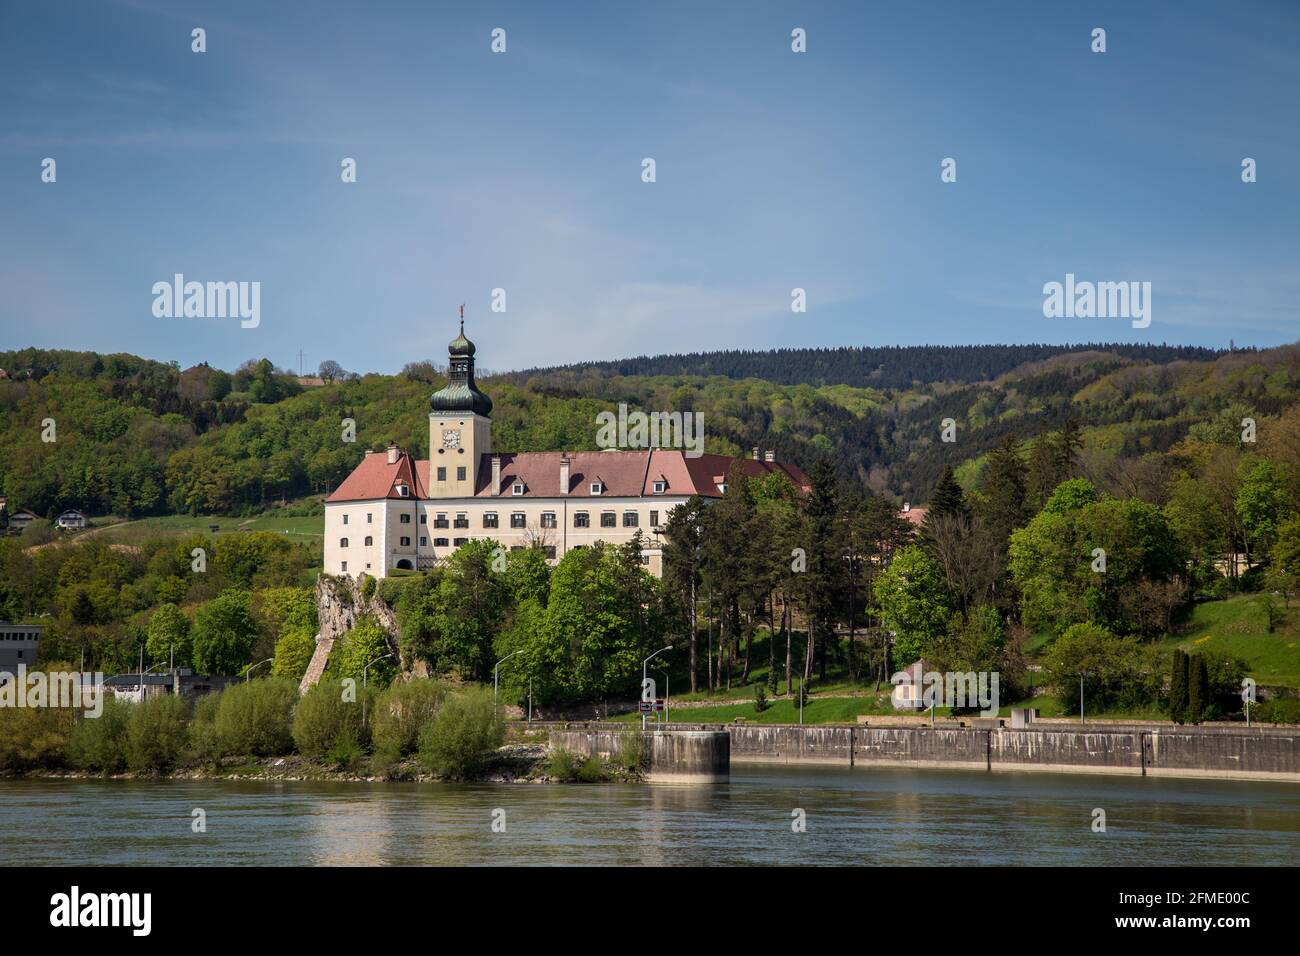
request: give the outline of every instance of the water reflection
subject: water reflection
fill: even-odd
[[[1300,855],[1300,786],[1265,782],[858,768],[739,765],[730,783],[714,785],[486,785],[263,783],[220,781],[0,781],[0,864],[217,865],[533,865],[900,864],[1225,865],[1293,863]],[[1092,833],[1092,810],[1106,810],[1107,833]],[[191,832],[193,809],[206,811],[207,833]],[[807,832],[792,832],[793,810],[806,812]],[[504,832],[493,832],[493,819],[504,821]]]

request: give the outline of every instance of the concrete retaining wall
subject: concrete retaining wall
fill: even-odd
[[[649,762],[647,778],[652,781],[675,782],[719,782],[729,779],[731,752],[731,736],[724,730],[659,730],[644,732]],[[606,759],[616,759],[620,753],[623,742],[630,735],[643,733],[638,730],[631,729],[624,731],[551,731],[549,744],[552,749],[562,749],[587,756],[596,755]]]

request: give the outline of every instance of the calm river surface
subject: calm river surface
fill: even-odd
[[[668,785],[484,785],[164,781],[0,780],[0,865],[191,865],[764,864],[914,864],[1201,865],[1294,864],[1300,860],[1300,784],[1066,775],[735,765],[730,784],[692,787]],[[807,832],[792,833],[792,812],[797,807],[807,812]],[[1091,832],[1092,810],[1106,810],[1107,833]],[[206,811],[207,833],[191,833],[193,809]],[[507,832],[492,833],[492,813],[504,809]]]

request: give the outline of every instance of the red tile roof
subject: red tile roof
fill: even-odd
[[[724,481],[733,461],[739,461],[745,474],[756,478],[773,472],[785,475],[802,494],[810,491],[810,482],[800,469],[790,464],[712,455],[690,458],[680,450],[655,449],[634,451],[567,452],[570,464],[568,497],[653,497],[655,481],[666,481],[666,496],[722,497],[718,485]],[[475,497],[491,497],[492,457],[501,458],[501,497],[550,498],[561,496],[560,471],[564,451],[483,455],[476,481]],[[395,489],[401,478],[411,486],[411,497],[428,498],[430,461],[414,461],[403,451],[395,464],[388,464],[386,451],[371,452],[326,500],[330,502],[401,498]],[[589,486],[598,479],[603,485],[603,494],[593,496]],[[521,480],[525,486],[523,496],[512,495],[512,485]]]

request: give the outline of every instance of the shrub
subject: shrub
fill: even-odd
[[[112,694],[105,694],[102,712],[98,718],[85,717],[79,721],[69,741],[68,752],[69,763],[80,770],[107,773],[120,773],[127,767],[127,728],[132,706],[118,701]]]
[[[196,701],[189,731],[190,756],[197,761],[207,763],[215,763],[222,755],[220,740],[216,731],[216,717],[221,701],[221,694],[208,694],[201,697]]]
[[[460,691],[448,696],[432,721],[421,730],[418,740],[418,753],[420,761],[440,776],[455,779],[469,778],[483,769],[489,756],[504,740],[504,729],[496,710],[491,691],[476,687]]]
[[[440,682],[425,680],[414,680],[393,685],[377,697],[372,713],[370,727],[376,761],[391,764],[417,751],[420,731],[432,721],[448,692],[447,686]]]
[[[362,723],[362,704],[358,701],[345,699],[343,685],[339,682],[320,683],[308,691],[297,704],[293,717],[292,731],[293,739],[300,753],[315,759],[325,759],[342,739],[348,740],[358,752],[361,748],[364,734]]]
[[[215,718],[215,731],[220,753],[265,757],[289,753],[293,748],[292,726],[293,709],[298,700],[297,685],[295,681],[279,678],[267,678],[261,680],[232,684],[222,693]]]
[[[650,755],[646,736],[639,731],[631,731],[623,734],[619,741],[618,763],[625,770],[631,772],[642,772],[648,767]]]
[[[548,768],[548,776],[559,782],[599,782],[606,779],[607,775],[599,757],[593,756],[586,757],[563,749],[559,749],[551,752]]]
[[[1278,697],[1261,703],[1251,708],[1253,717],[1261,722],[1290,724],[1295,723],[1300,723],[1300,698],[1288,697],[1284,698]]]
[[[68,742],[75,728],[80,711],[68,708],[32,707],[0,707],[0,771],[22,771],[57,768],[63,764]]]
[[[755,691],[755,706],[756,712],[761,713],[767,710],[769,705],[765,689],[762,685],[757,685]]]
[[[184,699],[167,694],[145,699],[142,703],[131,706],[126,731],[126,757],[128,768],[139,773],[160,773],[171,769],[180,757],[187,740],[188,707]]]

